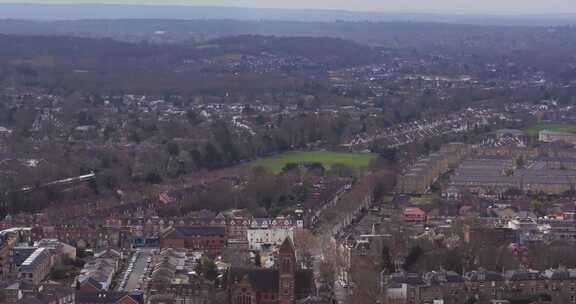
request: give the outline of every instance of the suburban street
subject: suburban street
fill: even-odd
[[[133,269],[130,274],[127,280],[124,290],[131,291],[137,289],[141,289],[141,279],[143,275],[146,275],[146,272],[148,263],[147,261],[149,257],[152,257],[151,249],[142,249],[136,253],[137,255],[137,259],[133,265]]]

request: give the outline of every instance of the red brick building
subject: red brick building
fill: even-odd
[[[231,218],[227,221],[227,226],[229,239],[238,240],[247,240],[247,232],[251,222],[249,218],[240,216],[235,217]]]
[[[279,251],[275,267],[271,269],[261,268],[232,268],[229,273],[229,282],[228,290],[231,304],[258,304],[262,303],[279,304],[293,304],[297,301],[307,297],[314,293],[314,282],[312,270],[300,269],[297,265],[294,247],[290,239],[286,238]]]
[[[519,239],[516,231],[512,229],[508,228],[494,227],[472,227],[467,224],[464,228],[464,238],[465,242],[469,243],[478,244],[482,246],[500,246],[515,242]]]
[[[219,252],[227,245],[227,236],[225,227],[172,227],[170,230],[163,234],[160,240],[160,248],[181,248],[199,250],[214,252]]]

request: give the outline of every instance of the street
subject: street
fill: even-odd
[[[150,266],[149,265],[148,260],[152,258],[152,251],[149,249],[141,249],[135,253],[136,259],[134,263],[128,266],[132,265],[132,271],[130,271],[127,279],[125,287],[123,289],[127,291],[132,291],[136,289],[142,289],[143,279],[145,279],[147,275]]]

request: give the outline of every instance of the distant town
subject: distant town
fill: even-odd
[[[50,21],[0,20],[0,81],[0,304],[97,304],[485,304],[576,303],[576,73],[576,29],[571,26],[470,25],[409,22],[320,22],[220,20],[130,20]]]

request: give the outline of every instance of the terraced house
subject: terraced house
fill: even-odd
[[[160,242],[160,248],[182,248],[207,251],[215,253],[220,252],[226,247],[227,239],[226,227],[218,226],[207,226],[203,227],[173,227],[168,231],[162,235]]]
[[[50,272],[51,269],[54,264],[54,256],[53,252],[49,249],[45,248],[37,248],[22,264],[19,270],[18,277],[24,282],[36,285],[46,278]]]
[[[382,281],[383,291],[383,298],[385,303],[400,304],[431,304],[435,303],[454,304],[464,303],[471,299],[476,299],[483,303],[496,303],[500,301],[524,301],[528,303],[544,303],[561,304],[576,303],[576,270],[560,268],[542,272],[530,270],[514,270],[501,273],[483,270],[473,271],[460,275],[452,271],[437,271],[421,274],[396,273],[384,276]]]

